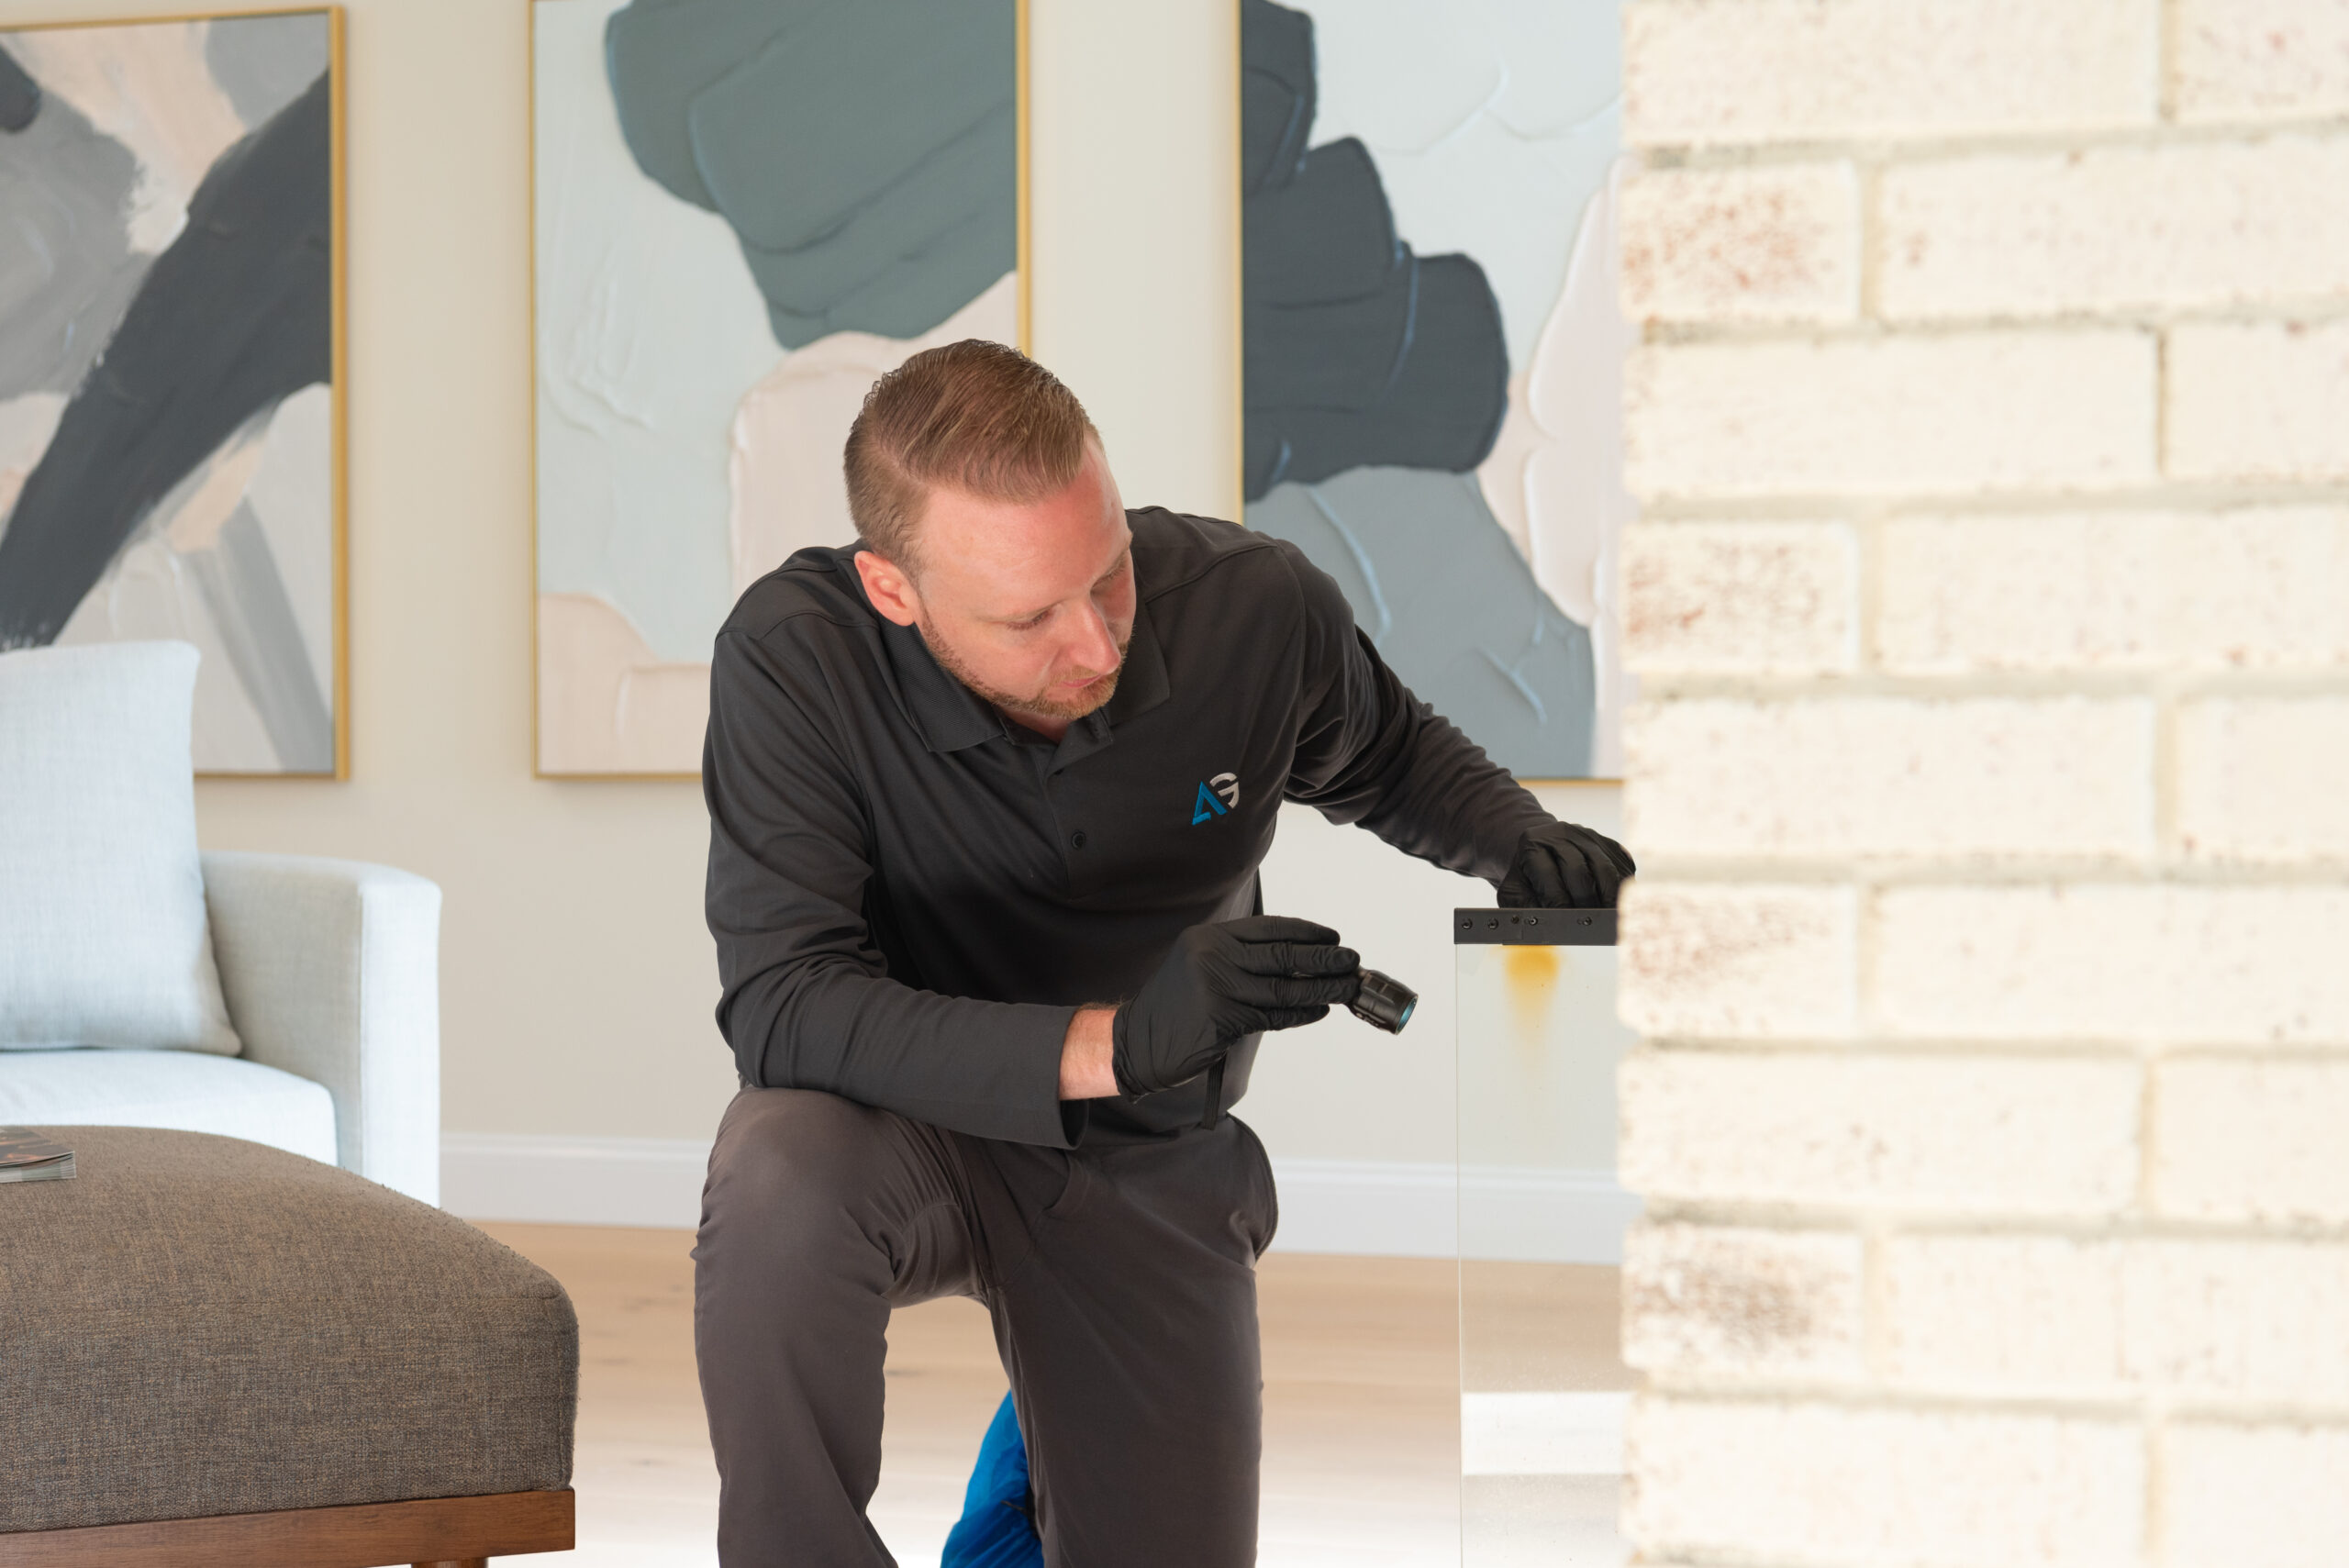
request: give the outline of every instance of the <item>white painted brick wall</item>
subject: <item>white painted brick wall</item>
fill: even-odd
[[[2349,1407],[2349,1355],[2343,1355],[2344,1324],[2349,1324],[2349,1247],[2340,1242],[2220,1241],[2181,1239],[2138,1240],[2123,1248],[2122,1312],[2126,1372],[2133,1384],[2194,1400],[2239,1400],[2262,1406],[2301,1405]]]
[[[1643,673],[1790,674],[1847,670],[1856,662],[1858,561],[1853,531],[1841,522],[1767,522],[1637,525],[1624,532],[1622,558],[1624,649],[1628,667]]]
[[[2110,1245],[2064,1237],[1926,1236],[1892,1237],[1883,1246],[1881,1298],[1884,1373],[1890,1383],[1916,1390],[2055,1396],[2110,1396],[2124,1380],[2119,1251]]]
[[[1637,709],[1627,728],[1626,831],[1645,855],[2092,855],[2140,860],[2153,850],[2153,706],[2143,698],[1929,701],[1849,698],[1795,702],[1688,700]]]
[[[2225,887],[2090,884],[2070,885],[1904,887],[1888,889],[1876,898],[1875,1006],[1887,1034],[1933,1039],[2132,1040],[2192,1045],[2349,1044],[2349,891],[2336,886]]]
[[[2157,1213],[2182,1219],[2249,1225],[2349,1224],[2349,1061],[2294,1060],[2241,1061],[2186,1059],[2159,1065],[2152,1089],[2151,1194]]]
[[[2310,201],[2311,191],[2349,189],[2349,136],[2275,136],[2254,142],[2101,148],[2081,152],[1976,158],[1894,165],[1882,175],[1879,299],[1887,319],[2025,317],[2081,311],[2321,301],[2349,292],[2349,203]]]
[[[2259,1425],[2186,1420],[2165,1431],[2160,1447],[2164,1488],[2164,1562],[2183,1568],[2210,1564],[2233,1568],[2339,1568],[2349,1535],[2349,1431],[2336,1426]]]
[[[1880,1564],[2041,1564],[2068,1568],[2133,1568],[2143,1561],[2146,1444],[2133,1423],[2044,1416],[1855,1409],[1818,1403],[1776,1404],[1648,1397],[1635,1402],[1628,1436],[1628,1462],[1636,1483],[1628,1490],[1625,1516],[1631,1535],[1649,1551],[1720,1554],[1731,1561],[1786,1561],[1868,1568]]]
[[[1694,1373],[1852,1380],[1864,1373],[1863,1245],[1857,1234],[1836,1231],[1779,1231],[1734,1227],[1642,1223],[1627,1238],[1622,1283],[1626,1326],[1622,1354],[1628,1365],[1653,1373],[1683,1375]]]
[[[2176,478],[2300,481],[2349,481],[2349,320],[2186,324],[2171,330],[2167,350],[2166,470]]]
[[[1624,910],[1621,1012],[1647,1040],[1620,1068],[1621,1175],[1649,1204],[1627,1252],[1624,1347],[1650,1382],[1633,1419],[1625,1524],[1642,1562],[1789,1567],[2335,1568],[2349,1561],[2349,0],[1631,0],[1626,22],[1625,304],[1643,332],[1625,375],[1626,484],[1645,509],[1621,552],[1626,662],[1642,680],[1628,738],[1625,833],[1644,865]]]
[[[1654,1199],[1703,1204],[1765,1203],[1834,1208],[2092,1216],[2120,1212],[2132,1202],[2137,1184],[2142,1072],[2134,1061],[2005,1056],[1887,1057],[1812,1052],[1741,1052],[1651,1049],[1632,1053],[1619,1071],[1621,1175],[1626,1185]]]
[[[1626,138],[1640,144],[1717,143],[2057,130],[2149,123],[2157,110],[2155,0],[1979,0],[1964,6],[1904,0],[1647,0],[1625,7]]]
[[[2211,698],[2181,704],[2176,719],[2176,817],[2180,848],[2197,860],[2234,861],[2288,866],[2318,857],[2349,861],[2349,696],[2299,698]],[[2349,600],[2343,600],[2339,614],[2349,624]]]
[[[2179,117],[2189,122],[2275,119],[2349,113],[2349,6],[2337,0],[2176,0],[2175,28],[2176,71],[2175,95]]]
[[[1618,1006],[1624,1022],[1651,1035],[1733,1039],[1799,1039],[1848,1032],[1856,1018],[1856,896],[1848,889],[1794,886],[1642,885],[1635,882],[1624,893]]]
[[[1636,173],[1622,184],[1620,213],[1624,314],[1633,320],[1834,321],[1856,317],[1860,279],[1858,182],[1850,162],[1812,165],[1769,165],[1731,169],[1655,169]]]
[[[1976,1234],[1895,1236],[1883,1244],[1880,1333],[1885,1376],[1904,1388],[1937,1395],[2112,1400],[2154,1392],[2175,1399],[2349,1407],[2349,1357],[2343,1356],[2343,1322],[2349,1322],[2349,1247],[2338,1242],[2206,1240],[2181,1237],[2121,1240]]]
[[[1998,671],[2085,672],[2338,669],[2349,660],[2349,510],[2326,506],[2235,509],[2212,515],[2120,513],[1900,517],[1883,528],[1875,652],[1886,670],[1910,675],[1956,675]]]
[[[2154,480],[2156,349],[2152,334],[2129,329],[2057,332],[1989,332],[1884,339],[1651,344],[1634,351],[1626,373],[1626,481],[1634,494],[1649,498],[1968,493],[1986,490],[2097,491]]]

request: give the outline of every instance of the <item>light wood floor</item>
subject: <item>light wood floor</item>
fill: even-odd
[[[1458,1562],[1458,1284],[1451,1262],[1273,1254],[1260,1267],[1267,1412],[1260,1560],[1269,1568],[1409,1568]],[[528,1561],[599,1568],[704,1568],[712,1563],[717,1487],[692,1356],[690,1234],[674,1231],[489,1223],[482,1228],[552,1273],[572,1294],[582,1325],[582,1389],[576,1465],[580,1550]],[[884,1477],[871,1516],[905,1568],[930,1568],[955,1516],[979,1438],[1006,1388],[983,1308],[952,1299],[899,1312],[890,1325]],[[1503,1324],[1558,1387],[1629,1388],[1616,1349],[1617,1271],[1561,1265],[1471,1264],[1476,1327]],[[1488,1386],[1489,1369],[1470,1359],[1471,1386]]]

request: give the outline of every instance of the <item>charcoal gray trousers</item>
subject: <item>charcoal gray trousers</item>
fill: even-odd
[[[1262,1393],[1253,1269],[1276,1221],[1273,1184],[1261,1142],[1235,1118],[1164,1141],[1068,1151],[963,1136],[814,1091],[743,1089],[725,1113],[711,1157],[696,1251],[696,1336],[701,1382],[721,1484],[718,1548],[723,1568],[877,1568],[896,1562],[864,1517],[881,1465],[885,1331],[892,1308],[956,1294],[986,1305],[1026,1440],[1047,1568],[1242,1568],[1255,1562]]]

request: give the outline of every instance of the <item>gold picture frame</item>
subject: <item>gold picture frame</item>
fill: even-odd
[[[196,777],[210,779],[302,779],[342,781],[351,778],[354,725],[351,674],[348,408],[350,371],[349,354],[346,17],[340,4],[169,13],[152,16],[21,23],[0,26],[0,46],[16,37],[318,17],[326,27],[328,202],[328,381],[326,510],[328,650],[330,665],[323,682],[331,728],[328,765],[317,767],[245,768],[197,767]],[[202,700],[198,700],[198,754],[206,748]],[[138,540],[135,530],[123,548]]]

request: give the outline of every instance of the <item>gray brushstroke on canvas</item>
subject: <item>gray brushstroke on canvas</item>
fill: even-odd
[[[113,334],[147,272],[149,259],[130,250],[127,217],[138,174],[137,160],[120,142],[100,133],[63,98],[35,92],[30,120],[0,139],[0,399],[39,391],[68,393],[76,390]],[[8,101],[22,109],[19,94]]]
[[[735,231],[781,346],[793,349],[844,328],[904,339],[930,331],[1017,265],[1016,12],[1008,0],[635,0],[607,23],[607,64],[623,135],[641,170],[680,198],[719,213]]]
[[[309,660],[296,616],[261,523],[250,506],[240,502],[228,518],[211,548],[184,554],[240,683],[262,720],[283,770],[300,773],[332,773],[334,766],[334,727],[318,678]]]
[[[1488,455],[1507,411],[1509,368],[1500,308],[1480,263],[1462,254],[1419,256],[1397,232],[1379,168],[1364,143],[1349,137],[1307,150],[1318,93],[1313,25],[1306,15],[1263,0],[1242,0],[1244,490],[1252,501],[1284,481],[1310,484],[1366,463],[1468,472]]]
[[[1589,771],[1596,703],[1589,631],[1563,614],[1535,583],[1526,563],[1486,506],[1474,476],[1408,468],[1362,467],[1312,485],[1285,483],[1245,508],[1248,527],[1297,543],[1345,592],[1359,625],[1415,695],[1471,736],[1502,747],[1496,758],[1525,778],[1585,776]]]
[[[0,48],[0,132],[17,133],[29,126],[39,111],[42,96],[40,87],[8,50]]]
[[[281,111],[328,69],[330,28],[324,13],[300,15],[215,19],[209,23],[205,41],[206,60],[213,76],[248,129],[257,128]]]
[[[40,462],[28,477],[0,547],[0,648],[49,644],[158,501],[246,421],[298,389],[331,376],[329,81],[323,75],[267,126],[231,147],[216,161],[190,201],[187,225],[150,270],[106,351],[103,370],[76,390]]]

